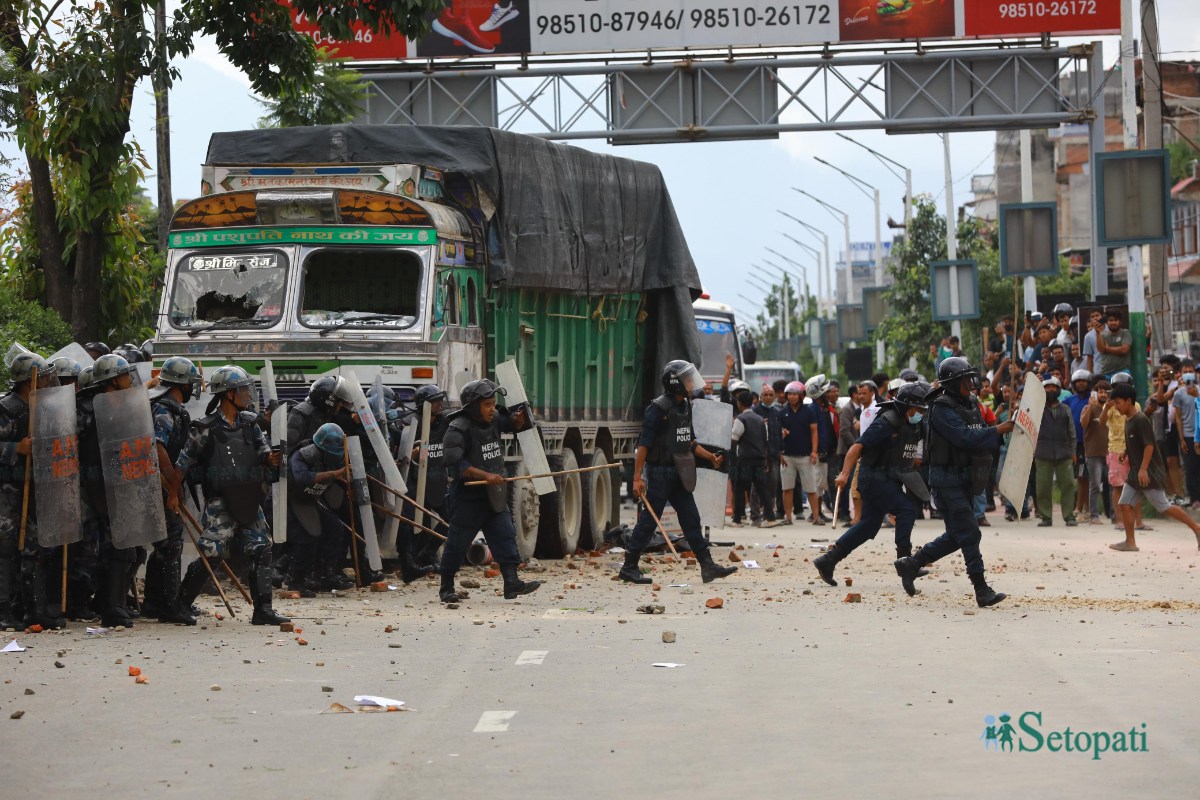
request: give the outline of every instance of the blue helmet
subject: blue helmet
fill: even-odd
[[[344,458],[345,452],[345,435],[343,429],[335,423],[325,423],[318,428],[313,437],[313,444],[325,454],[339,458]]]

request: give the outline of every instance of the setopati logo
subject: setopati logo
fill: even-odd
[[[1092,760],[1100,760],[1103,753],[1139,753],[1148,751],[1146,723],[1142,723],[1127,730],[1109,731],[1074,730],[1069,726],[1059,728],[1044,721],[1042,712],[1027,711],[1020,714],[1015,726],[1013,716],[1006,711],[997,716],[988,714],[984,719],[985,727],[979,738],[984,742],[985,749],[1007,752],[1064,752],[1089,754]]]

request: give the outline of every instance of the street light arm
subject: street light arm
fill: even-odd
[[[819,157],[814,156],[814,160],[824,165],[833,169],[852,181],[858,189],[866,194],[868,198],[873,200],[875,196],[876,187],[823,159]]]
[[[839,131],[837,135],[843,139],[852,143],[865,150],[871,154],[885,166],[898,180],[905,181],[905,176],[893,169],[892,165],[908,172],[909,168],[893,159],[854,139]]]
[[[835,207],[806,191],[792,186],[794,191],[798,192],[813,200],[822,206],[833,215],[841,215],[843,223],[849,225],[849,218],[847,213]]]
[[[820,237],[827,242],[828,236],[818,228],[784,211],[777,209],[777,212],[784,216],[801,225],[815,235]],[[793,189],[797,191],[803,190]],[[798,241],[793,238],[793,241]]]
[[[817,265],[819,268],[821,258],[820,251],[808,244],[795,238],[785,232],[778,232],[783,236],[813,255],[817,260]]]

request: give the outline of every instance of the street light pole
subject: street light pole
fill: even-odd
[[[826,282],[831,282],[827,293],[836,296],[836,291],[829,278],[831,266],[829,243],[829,238],[827,234],[818,228],[782,210],[776,210],[781,214],[797,223],[822,240],[824,247],[824,273]],[[819,259],[818,268],[818,315],[822,315],[821,304],[825,299],[822,289],[822,272]],[[827,309],[831,316],[833,309]],[[792,241],[797,241],[793,237]]]
[[[803,292],[803,305],[806,310],[808,304],[807,300],[809,293],[809,284],[806,266],[787,257],[775,250],[769,247],[765,247],[764,249],[783,260],[795,268],[797,272],[797,277],[801,279],[798,288],[801,288]],[[767,264],[778,267],[767,260]]]
[[[787,297],[786,280],[779,286],[780,302],[780,310],[779,314],[780,330],[780,339],[787,340],[790,334],[789,325],[789,318]],[[761,274],[773,279],[773,277],[762,265],[755,263],[750,266],[759,270]],[[769,292],[774,291],[768,286],[767,291]],[[752,279],[754,276],[746,276]]]
[[[835,170],[853,182],[857,188],[870,198],[873,199],[875,220],[875,278],[874,285],[880,288],[883,284],[883,260],[881,236],[881,216],[880,193],[877,187],[819,157],[814,157],[816,161]],[[852,299],[852,293],[848,292],[848,299]],[[852,282],[847,286],[852,288]]]
[[[781,234],[813,255],[816,260],[816,269],[818,286],[816,298],[816,318],[819,323],[822,318],[821,276],[821,254],[817,249],[781,231]],[[809,336],[807,312],[808,306],[808,296],[810,291],[807,268],[772,249],[766,248],[771,252],[803,271],[805,282],[805,294],[804,311],[805,327],[803,331],[804,336]],[[823,366],[823,348],[821,340],[813,347],[810,336],[809,343],[818,367]],[[807,224],[793,218],[793,219],[803,225]]]
[[[908,167],[856,140],[840,132],[836,134],[843,139],[854,144],[870,153],[886,167],[894,175],[905,182],[904,224],[906,232],[909,227],[912,217],[912,170]],[[898,167],[905,172],[902,177],[892,166]]]
[[[848,214],[804,190],[792,186],[792,189],[810,198],[822,206],[833,216],[841,215],[844,227],[845,239],[845,254],[847,274],[848,300],[850,295],[849,286],[851,285],[852,269],[851,242],[849,218]],[[832,278],[828,249],[826,255],[826,281],[831,287],[834,300],[832,304],[837,305],[837,290]]]

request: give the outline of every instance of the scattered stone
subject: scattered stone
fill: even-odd
[[[861,593],[848,593],[844,599],[844,602],[849,603],[861,603]]]
[[[661,614],[665,613],[665,606],[657,604],[646,604],[638,607],[637,610],[639,613],[650,614]]]
[[[963,611],[964,616],[965,615],[975,615],[976,611],[971,609],[967,609]]]
[[[627,622],[627,620],[623,619],[618,619],[618,623],[621,624],[626,624]]]
[[[214,684],[210,686],[210,691],[214,692],[218,692],[222,690],[222,687],[218,684]]]
[[[398,649],[402,647],[402,643],[391,642],[393,643],[388,643],[388,648]]]
[[[381,581],[370,584],[370,591],[374,593],[386,592],[389,591],[388,585],[386,581]]]
[[[663,631],[662,636],[662,643],[675,643],[677,639],[676,633],[672,631]]]
[[[804,589],[802,592],[803,595],[810,595],[812,594],[812,590],[810,589]]]
[[[735,550],[729,552],[729,560],[733,562],[741,562],[741,558]]]
[[[651,586],[652,591],[661,591],[662,587],[661,584],[655,583]]]
[[[128,676],[135,677],[141,675],[141,671],[140,667],[134,666],[128,666]]]
[[[135,684],[142,685],[148,684],[148,678],[145,676],[137,676],[135,679]]]
[[[392,625],[389,625],[385,627],[385,633],[391,633],[395,630],[394,629]]]
[[[499,570],[494,568],[487,568],[484,574],[486,578],[495,578],[500,576]]]
[[[847,587],[851,587],[853,584],[853,578],[847,576],[844,580],[844,585]]]
[[[290,622],[280,623],[279,630],[282,632],[294,632],[295,628],[294,623]]]
[[[468,578],[460,581],[460,585],[464,588],[475,589],[481,588],[481,584],[477,580]]]
[[[309,644],[308,643],[305,639],[297,637],[296,641],[299,646],[306,646]]]
[[[281,591],[278,595],[279,599],[293,600],[297,600],[301,599],[299,591]],[[220,615],[218,615],[218,619],[221,619]]]
[[[335,689],[331,686],[322,686],[321,691],[325,693],[332,693]]]
[[[685,558],[685,566],[692,567],[696,566],[697,562],[696,558]]]
[[[10,719],[17,720],[21,719],[24,716],[25,712],[24,710],[16,710],[10,715]]]
[[[578,570],[579,568],[578,564],[573,561],[567,561],[567,569],[571,569]]]
[[[460,607],[460,603],[445,603],[445,608],[452,610],[456,610]]]
[[[723,608],[723,599],[718,597],[706,600],[705,606],[710,609],[719,609]]]
[[[474,625],[481,626],[484,624],[484,620],[480,619],[474,619],[473,622]]]
[[[61,662],[56,660],[54,663],[54,667],[61,669],[61,668],[65,668],[66,665]]]
[[[26,688],[23,693],[27,696],[34,695],[35,691],[34,690],[30,688]]]

